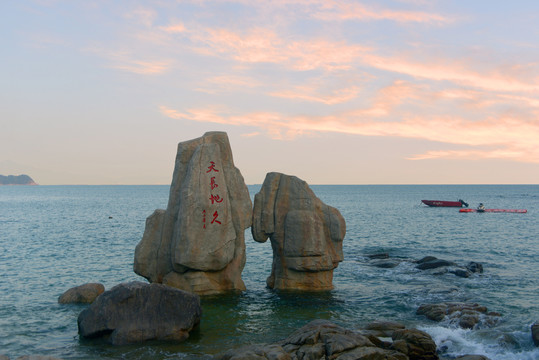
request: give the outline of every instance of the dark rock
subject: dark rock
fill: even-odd
[[[99,283],[88,283],[70,289],[65,292],[58,298],[58,302],[62,304],[75,303],[91,303],[101,294],[105,291],[105,287]]]
[[[188,338],[190,331],[200,322],[201,312],[200,299],[197,295],[161,284],[148,284],[140,282],[132,282],[118,285],[100,295],[90,306],[79,314],[78,321],[79,334],[86,338],[104,337],[114,345],[119,345],[150,340],[159,340],[182,341]]]
[[[400,261],[392,259],[386,259],[388,260],[383,259],[382,260],[378,260],[371,262],[371,266],[372,265],[379,268],[393,268],[399,265],[400,263]]]
[[[482,355],[465,355],[463,356],[461,356],[454,359],[456,360],[491,360],[487,357]]]
[[[436,345],[432,338],[425,332],[415,329],[402,329],[393,331],[392,339],[395,341],[402,340],[406,343],[407,352],[406,353],[410,360],[434,360],[438,359],[438,355],[436,353]],[[403,348],[400,345],[399,348]]]
[[[479,263],[475,262],[469,262],[466,266],[467,269],[473,273],[483,273],[483,265]]]
[[[291,359],[290,355],[280,346],[276,345],[256,344],[254,345],[249,345],[241,347],[237,349],[232,349],[214,357],[217,360],[258,360],[256,359],[265,360],[289,360]]]
[[[472,329],[479,325],[492,326],[497,323],[500,314],[491,312],[487,312],[487,308],[474,303],[448,302],[449,303],[427,304],[421,305],[415,313],[419,315],[425,315],[428,319],[436,321],[441,321],[447,318],[451,324],[455,324],[462,328],[468,329]]]
[[[380,337],[391,337],[395,330],[400,330],[405,328],[404,324],[398,322],[386,321],[375,321],[370,323],[365,326],[365,330],[374,335]]]
[[[377,253],[379,254],[374,254],[366,255],[368,258],[372,260],[377,259],[387,259],[389,258],[389,254],[387,253]]]
[[[432,260],[437,260],[437,258],[433,256],[427,256],[423,258],[419,260],[418,259],[416,263],[421,264],[427,262],[434,261]]]
[[[539,347],[539,321],[538,321],[531,325],[531,329],[532,339],[536,347]]]
[[[424,260],[428,258],[429,257],[421,259],[418,263],[417,268],[421,270],[433,269],[441,267],[450,266],[456,266],[457,264],[453,262],[441,259],[433,258],[434,259]]]
[[[15,359],[16,360],[61,360],[61,359],[54,357],[50,356],[36,355],[24,355],[26,356],[21,356]],[[1,356],[0,358],[1,360]]]
[[[472,272],[466,269],[462,268],[452,268],[448,269],[448,272],[460,277],[467,278],[471,276],[472,274]]]

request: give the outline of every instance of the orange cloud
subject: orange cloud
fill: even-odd
[[[438,81],[451,81],[462,85],[494,91],[511,92],[517,92],[521,91],[530,92],[539,91],[539,84],[537,79],[529,79],[532,81],[523,81],[511,75],[505,75],[501,76],[495,73],[487,74],[481,74],[473,71],[459,64],[422,63],[414,62],[398,57],[386,57],[370,54],[366,54],[361,60],[370,66],[380,69],[404,74],[419,78]]]
[[[411,97],[416,94],[404,84],[397,83],[381,91],[394,94],[394,99],[384,103],[375,100],[372,107],[343,113],[338,115],[320,116],[289,116],[277,113],[260,112],[241,115],[230,115],[221,111],[202,109],[191,109],[182,113],[162,105],[160,111],[169,118],[242,126],[258,127],[275,139],[292,139],[297,136],[315,132],[336,132],[368,136],[387,136],[418,139],[471,147],[467,150],[431,151],[408,158],[414,160],[438,158],[465,158],[469,159],[486,158],[509,159],[522,162],[539,163],[539,150],[536,144],[539,137],[539,123],[534,120],[507,116],[476,121],[471,121],[455,116],[440,116],[418,115],[398,121],[387,119],[392,107],[399,103],[399,94],[403,95],[411,91]],[[385,116],[379,120],[375,118]]]

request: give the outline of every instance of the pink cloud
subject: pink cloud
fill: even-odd
[[[434,24],[447,24],[455,21],[452,18],[437,14],[419,11],[402,11],[390,10],[382,8],[371,8],[356,2],[326,1],[319,11],[314,12],[313,17],[321,20],[330,21],[361,20],[389,20],[399,22],[410,22]]]
[[[465,158],[470,159],[487,158],[510,159],[523,162],[539,163],[539,150],[536,145],[539,134],[539,123],[533,119],[504,116],[476,121],[472,121],[456,116],[442,116],[420,115],[403,117],[399,120],[389,120],[396,115],[391,109],[402,100],[401,96],[417,96],[416,92],[405,83],[397,83],[382,90],[380,94],[391,93],[394,97],[386,102],[374,101],[371,107],[327,116],[291,116],[277,113],[259,112],[240,115],[230,115],[223,111],[203,109],[191,109],[182,113],[162,105],[160,109],[163,114],[171,118],[231,125],[257,127],[263,130],[273,139],[292,139],[301,135],[317,132],[336,132],[368,136],[387,136],[419,139],[469,147],[465,150],[430,151],[409,158],[415,160],[438,158]]]
[[[485,74],[476,72],[460,64],[445,64],[441,62],[422,63],[398,57],[384,57],[367,53],[362,59],[368,65],[376,68],[408,75],[419,78],[437,81],[451,81],[466,86],[481,88],[492,91],[513,92],[523,91],[528,92],[539,91],[539,83],[533,78],[528,81],[523,81],[515,77],[508,74],[502,76],[495,73]]]
[[[296,100],[297,99],[312,102],[317,102],[329,105],[334,105],[350,101],[357,97],[359,93],[359,87],[355,86],[334,90],[328,93],[319,93],[319,88],[306,85],[304,86],[297,86],[292,89],[282,90],[269,93],[270,96],[278,97]]]

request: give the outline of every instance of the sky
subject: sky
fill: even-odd
[[[539,1],[449,1],[405,0],[383,1],[291,0],[258,1],[254,0],[102,1],[21,0],[0,1],[0,175],[29,174],[38,184],[171,184],[177,143],[202,136],[207,131],[226,131],[229,137],[235,162],[248,184],[262,184],[266,173],[275,171],[299,177],[311,184],[539,184]]]

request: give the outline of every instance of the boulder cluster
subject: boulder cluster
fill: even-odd
[[[253,224],[252,233],[256,241],[263,242],[270,238],[274,252],[273,267],[267,283],[270,288],[302,290],[326,290],[332,288],[333,269],[343,260],[342,243],[345,233],[345,221],[337,209],[326,205],[314,195],[307,183],[295,177],[277,173],[269,173],[255,199],[254,211],[248,190],[240,171],[235,167],[227,134],[223,132],[210,132],[199,138],[178,144],[174,170],[167,209],[157,209],[147,219],[144,233],[135,250],[134,271],[148,280],[150,284],[138,282],[120,284],[105,292],[102,284],[91,283],[72,288],[60,296],[59,303],[92,303],[78,317],[79,334],[85,338],[104,338],[115,346],[149,340],[163,340],[184,341],[198,324],[202,313],[199,296],[246,290],[241,276],[246,260],[244,232]]]
[[[393,323],[377,323],[367,326],[368,330],[356,331],[346,329],[326,320],[315,320],[297,330],[285,339],[276,343],[268,344],[249,345],[229,350],[214,357],[215,360],[230,360],[251,359],[268,360],[273,359],[286,360],[319,359],[351,360],[358,359],[412,360],[416,359],[429,360],[437,360],[436,344],[428,334],[417,329],[406,329],[403,324]],[[374,334],[384,336],[379,337]]]
[[[490,327],[498,323],[501,317],[501,314],[496,312],[489,312],[487,308],[476,303],[454,302],[442,302],[444,303],[428,304],[424,304],[420,306],[416,312],[419,315],[425,315],[428,319],[439,322],[442,321],[447,321],[451,324],[453,324],[465,329],[472,329],[480,327]]]
[[[246,262],[244,230],[251,227],[254,239],[260,243],[270,238],[273,250],[273,267],[267,282],[269,288],[303,290],[326,290],[332,288],[333,271],[343,259],[342,242],[345,235],[345,222],[338,210],[325,204],[317,198],[307,184],[296,177],[277,173],[268,173],[260,191],[255,197],[254,209],[244,180],[240,172],[234,165],[228,137],[225,132],[210,132],[199,138],[179,143],[167,210],[156,210],[147,220],[143,238],[135,249],[134,271],[154,283],[161,283],[202,295],[246,290],[240,275]]]

